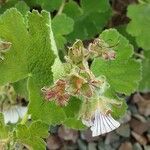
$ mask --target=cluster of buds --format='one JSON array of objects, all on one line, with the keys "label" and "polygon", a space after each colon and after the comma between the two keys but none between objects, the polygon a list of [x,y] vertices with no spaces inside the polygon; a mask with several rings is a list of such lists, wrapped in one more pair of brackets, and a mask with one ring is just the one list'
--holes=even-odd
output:
[{"label": "cluster of buds", "polygon": [[11,43],[9,42],[4,41],[0,40],[0,60],[4,60],[4,58],[3,54],[7,52],[10,48],[11,47]]},{"label": "cluster of buds", "polygon": [[[43,88],[42,90],[46,99],[50,101],[52,100],[56,101],[57,104],[62,106],[66,106],[69,100],[70,96],[82,97],[87,100],[96,95],[100,95],[104,93],[105,91],[109,86],[106,81],[105,77],[101,76],[102,77],[95,77],[95,76],[90,69],[88,63],[88,59],[94,57],[92,56],[99,57],[97,56],[102,57],[108,59],[112,59],[112,57],[114,58],[115,53],[111,54],[112,51],[114,52],[115,51],[109,49],[109,45],[102,40],[100,39],[95,39],[93,43],[89,44],[89,45],[88,49],[85,48],[81,40],[77,40],[73,45],[73,46],[69,48],[68,53],[69,54],[65,57],[66,61],[65,65],[69,65],[70,67],[69,72],[67,69],[67,72],[65,76],[58,80],[54,83],[54,86],[47,88]],[[110,51],[109,53],[107,52]]]},{"label": "cluster of buds", "polygon": [[89,45],[88,49],[85,48],[81,40],[77,40],[73,45],[73,46],[69,48],[68,54],[69,55],[65,57],[67,62],[63,65],[67,68],[66,66],[69,66],[67,70],[65,75],[63,75],[61,79],[57,80],[54,84],[54,86],[47,88],[43,88],[42,90],[46,99],[50,101],[54,100],[58,105],[62,106],[66,106],[68,103],[69,99],[71,96],[75,96],[80,98],[84,100],[80,113],[79,117],[82,118],[82,123],[91,128],[93,135],[94,136],[95,136],[109,132],[117,128],[120,124],[111,117],[111,105],[116,104],[115,100],[112,100],[105,97],[104,94],[109,87],[109,85],[106,80],[105,76],[95,77],[95,76],[92,72],[89,67],[88,60],[95,57],[101,57],[107,60],[111,60],[115,59],[115,53],[108,44],[101,39],[95,39],[93,43],[89,44]]},{"label": "cluster of buds", "polygon": [[109,46],[103,39],[99,38],[98,38],[94,40],[94,42],[89,45],[88,49],[91,54],[91,56],[96,57],[101,57],[105,59],[106,60],[114,60],[116,56],[116,54],[114,50],[113,51],[112,46]]},{"label": "cluster of buds", "polygon": [[67,105],[68,101],[70,97],[70,95],[66,92],[66,88],[67,84],[65,80],[61,79],[60,79],[54,84],[55,85],[49,88],[42,88],[42,90],[45,96],[45,98],[51,101],[51,100],[55,100],[58,105],[63,106]]}]

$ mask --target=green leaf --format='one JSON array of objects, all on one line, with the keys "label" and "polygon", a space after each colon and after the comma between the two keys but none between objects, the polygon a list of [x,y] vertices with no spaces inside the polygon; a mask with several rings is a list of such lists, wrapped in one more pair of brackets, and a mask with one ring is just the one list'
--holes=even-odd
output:
[{"label": "green leaf", "polygon": [[[66,4],[63,12],[67,14],[67,16],[72,17],[70,18],[74,19],[74,29],[67,37],[68,41],[74,41],[75,39],[79,39],[84,40],[92,38],[93,38],[98,32],[99,34],[106,24],[108,20],[111,15],[110,6],[108,2],[109,1],[102,0],[98,2],[98,1],[94,0],[95,1],[88,1],[89,4],[85,4],[87,3],[86,0],[81,2],[81,7],[78,6],[76,2],[71,1]],[[86,11],[83,10],[87,10],[90,6],[90,10]],[[93,5],[94,5],[93,9],[91,9]],[[97,5],[97,1],[98,3]]]},{"label": "green leaf", "polygon": [[30,9],[27,4],[23,1],[19,1],[15,6],[19,12],[20,11],[23,15],[24,17]]},{"label": "green leaf", "polygon": [[19,0],[7,0],[6,2],[0,5],[0,14],[4,12],[6,10],[14,6]]},{"label": "green leaf", "polygon": [[38,122],[34,122],[30,125],[29,129],[26,125],[22,125],[20,124],[17,126],[16,133],[17,142],[21,143],[27,147],[28,149],[33,150],[45,150],[46,148],[46,144],[42,138],[42,137],[45,138],[48,136],[48,126],[40,121],[36,121]]},{"label": "green leaf", "polygon": [[41,6],[42,8],[43,9],[48,11],[52,11],[51,12],[55,10],[59,10],[58,9],[62,3],[63,0],[49,0],[51,1],[47,0],[25,0],[25,1],[30,7],[37,6]]},{"label": "green leaf", "polygon": [[122,105],[118,107],[118,106],[113,105],[112,108],[112,115],[115,119],[119,119],[119,118],[123,117],[124,113],[125,114],[128,107],[126,101],[124,100],[120,100],[122,101]]},{"label": "green leaf", "polygon": [[149,70],[150,64],[150,51],[144,51],[144,57],[145,57],[142,63],[143,68],[142,73],[142,79],[140,83],[139,90],[143,92],[148,92],[150,89],[150,68]]},{"label": "green leaf", "polygon": [[70,1],[67,3],[66,4],[63,11],[65,14],[68,14],[66,15],[73,19],[75,20],[79,18],[78,17],[82,15],[83,11],[76,2],[72,1]]},{"label": "green leaf", "polygon": [[83,9],[85,13],[87,13],[95,11],[104,12],[108,10],[110,6],[109,5],[109,1],[107,0],[81,0],[81,6]]},{"label": "green leaf", "polygon": [[54,35],[56,38],[56,44],[59,49],[62,48],[64,48],[64,44],[67,42],[63,36],[68,34],[73,31],[73,27],[74,23],[73,19],[70,19],[72,18],[66,16],[65,14],[60,14],[62,15],[58,15],[53,18],[52,23],[52,27],[54,34]]},{"label": "green leaf", "polygon": [[120,93],[128,95],[133,92],[138,88],[138,84],[141,78],[141,67],[140,62],[139,62],[132,58],[133,52],[133,47],[128,43],[130,42],[117,32],[118,31],[114,29],[111,29],[103,31],[99,38],[101,38],[111,46],[113,46],[113,50],[117,51],[116,52],[116,59],[112,61],[109,61],[98,58],[94,60],[94,61],[91,68],[95,75],[98,76],[102,75],[106,76],[106,78],[108,82],[110,85],[111,90],[115,91],[116,93]]},{"label": "green leaf", "polygon": [[13,44],[10,50],[5,56],[5,60],[1,62],[0,69],[1,74],[0,75],[0,84],[4,84],[8,82],[15,82],[26,77],[30,77],[30,80],[28,81],[29,101],[29,112],[32,116],[32,119],[39,119],[48,123],[60,123],[66,117],[64,111],[59,107],[54,104],[55,103],[46,102],[43,95],[42,96],[41,88],[45,86],[53,84],[53,76],[55,80],[59,77],[58,73],[62,75],[63,68],[60,61],[58,57],[54,60],[55,57],[54,54],[57,56],[58,54],[54,39],[53,38],[53,34],[51,29],[50,18],[49,13],[43,10],[40,15],[37,11],[33,11],[32,13],[28,13],[28,27],[27,29],[22,16],[16,9],[10,9],[1,16],[0,21],[0,37],[4,38],[7,41],[9,41]]},{"label": "green leaf", "polygon": [[128,6],[128,10],[127,15],[131,20],[128,25],[127,28],[127,32],[129,33],[136,38],[136,41],[140,48],[141,47],[145,49],[150,49],[150,33],[149,35],[150,29],[150,16],[149,18],[150,10],[150,3],[141,3],[143,4],[138,4],[130,5]]},{"label": "green leaf", "polygon": [[48,11],[51,11],[58,10],[63,1],[64,0],[52,0],[50,1],[46,0],[37,0],[39,1],[43,1],[42,6],[42,8]]},{"label": "green leaf", "polygon": [[36,136],[43,137],[41,138],[45,138],[49,135],[48,134],[49,125],[46,124],[41,121],[35,121],[30,125],[29,129],[31,133],[31,135]]},{"label": "green leaf", "polygon": [[69,101],[69,103],[66,107],[65,106],[63,110],[65,111],[67,117],[65,121],[64,120],[63,124],[70,128],[77,129],[77,130],[81,130],[85,129],[85,127],[82,123],[81,120],[78,119],[79,115],[79,112],[81,107],[82,101],[79,99],[75,97],[71,97]]},{"label": "green leaf", "polygon": [[[120,119],[122,116],[123,118],[123,116],[126,112],[128,107],[125,99],[119,97],[118,94],[115,93],[114,89],[113,89],[110,87],[104,94],[105,96],[110,98],[114,100],[114,104],[111,104],[112,116],[116,119]],[[120,104],[119,103],[122,105],[115,105],[115,103],[118,104],[116,103]]]},{"label": "green leaf", "polygon": [[27,78],[20,80],[11,84],[13,85],[15,91],[17,94],[18,95],[26,99],[27,100],[28,100],[28,96],[27,85]]},{"label": "green leaf", "polygon": [[[29,43],[29,37],[22,15],[15,9],[9,9],[11,10],[7,10],[4,14],[0,16],[0,38],[1,38],[12,43],[12,45],[9,52],[5,55],[5,60],[0,62],[0,73],[1,71],[0,78],[0,85],[3,85],[9,82],[14,82],[21,79],[26,77],[28,73],[27,68],[26,61],[26,52],[27,46]],[[14,20],[15,17],[15,22]]]},{"label": "green leaf", "polygon": [[116,27],[117,31],[119,31],[119,33],[123,35],[123,36],[127,38],[134,47],[136,50],[138,48],[135,37],[131,36],[128,32],[127,34],[127,30],[126,32],[127,25],[121,25]]},{"label": "green leaf", "polygon": [[33,114],[32,115],[32,119],[37,120],[39,119],[49,124],[61,124],[66,118],[66,117],[65,113],[61,107],[57,106],[56,105],[54,102],[50,102],[45,100],[44,97],[37,87],[35,83],[34,83],[32,79],[30,79],[28,83],[29,95],[29,99],[31,99],[29,106],[29,113]]},{"label": "green leaf", "polygon": [[21,140],[27,139],[30,138],[31,135],[29,130],[27,126],[25,125],[23,125],[19,124],[18,126],[17,124],[16,134],[17,138]]},{"label": "green leaf", "polygon": [[64,110],[65,112],[67,117],[78,117],[79,112],[81,105],[82,101],[79,99],[75,97],[71,97],[67,106],[65,108],[64,106]]},{"label": "green leaf", "polygon": [[4,117],[2,113],[0,113],[0,141],[2,139],[6,139],[8,136],[8,129],[5,124],[4,121]]},{"label": "green leaf", "polygon": [[77,120],[77,118],[68,118],[64,121],[64,125],[65,125],[70,128],[78,130],[82,130],[86,128],[85,125],[82,124],[81,120]]}]

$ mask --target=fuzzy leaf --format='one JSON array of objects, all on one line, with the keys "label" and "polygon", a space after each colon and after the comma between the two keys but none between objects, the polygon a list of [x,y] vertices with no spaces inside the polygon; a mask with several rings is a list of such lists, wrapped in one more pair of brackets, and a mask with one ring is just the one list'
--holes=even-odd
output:
[{"label": "fuzzy leaf", "polygon": [[42,92],[40,92],[36,85],[31,78],[28,83],[29,95],[29,99],[33,100],[31,102],[30,100],[29,109],[29,113],[31,113],[34,120],[38,120],[39,119],[43,121],[44,122],[51,124],[61,124],[63,120],[67,119],[66,118],[66,117],[65,113],[61,107],[55,106],[57,105],[53,102],[46,101],[44,98],[44,96],[42,96]]},{"label": "fuzzy leaf", "polygon": [[60,14],[62,15],[55,16],[52,21],[52,27],[54,34],[54,35],[56,38],[56,44],[58,48],[63,48],[65,43],[66,43],[65,37],[63,37],[63,36],[68,34],[73,31],[73,27],[74,23],[73,19],[70,19],[72,18],[66,16],[65,14]]},{"label": "fuzzy leaf", "polygon": [[127,16],[131,19],[131,20],[128,25],[127,28],[127,32],[129,33],[136,38],[136,41],[140,48],[141,47],[145,49],[150,49],[150,33],[149,35],[150,29],[150,16],[149,18],[150,10],[150,3],[145,3],[143,4],[139,4],[129,5],[128,10]]},{"label": "fuzzy leaf", "polygon": [[[76,2],[71,1],[66,4],[63,12],[74,20],[75,24],[74,25],[74,29],[67,37],[68,40],[72,42],[73,41],[76,39],[80,39],[82,40],[89,39],[93,37],[98,33],[100,33],[103,28],[106,24],[108,20],[111,15],[110,6],[107,0],[96,1],[98,0],[91,1],[87,0],[83,0],[82,2],[81,0],[81,7],[78,6]],[[93,9],[91,9],[93,5],[94,5]],[[88,11],[86,10],[89,9]],[[90,6],[90,10],[89,8]],[[98,2],[98,5],[97,3]]]},{"label": "fuzzy leaf", "polygon": [[32,150],[36,149],[37,150],[45,150],[46,144],[42,138],[46,138],[48,134],[48,125],[45,124],[40,121],[36,121],[38,122],[34,122],[30,125],[29,129],[26,125],[22,125],[20,124],[17,126],[16,133],[17,142],[21,142],[24,145],[29,149]]},{"label": "fuzzy leaf", "polygon": [[17,138],[21,140],[27,139],[30,138],[31,135],[29,130],[27,126],[25,125],[23,125],[19,124],[18,126],[17,124],[16,134]]},{"label": "fuzzy leaf", "polygon": [[69,101],[69,103],[65,108],[64,106],[64,110],[65,112],[67,117],[78,117],[80,108],[81,106],[82,101],[79,99],[75,97],[71,97]]},{"label": "fuzzy leaf", "polygon": [[150,49],[149,51],[145,51],[144,54],[145,57],[142,63],[143,68],[142,73],[142,79],[140,83],[139,90],[143,92],[148,92],[150,89],[150,68],[149,70],[150,64]]},{"label": "fuzzy leaf", "polygon": [[120,100],[122,101],[122,105],[120,106],[119,107],[114,105],[113,107],[112,105],[112,115],[115,119],[119,119],[119,118],[123,117],[124,113],[125,114],[128,107],[126,101],[124,100]]},{"label": "fuzzy leaf", "polygon": [[115,119],[119,119],[126,113],[128,106],[126,102],[125,97],[124,99],[119,97],[112,88],[111,88],[107,89],[107,90],[104,94],[105,96],[110,98],[114,100],[114,103],[119,103],[122,105],[117,105],[113,104],[111,105],[112,115]]},{"label": "fuzzy leaf", "polygon": [[87,13],[95,11],[104,12],[108,10],[109,8],[109,1],[107,0],[103,1],[105,0],[91,0],[93,1],[89,0],[81,0],[81,7],[83,8],[84,12],[89,12]]},{"label": "fuzzy leaf", "polygon": [[32,135],[34,136],[38,136],[44,138],[45,138],[49,135],[48,134],[49,125],[46,124],[40,121],[35,121],[30,125],[29,129]]},{"label": "fuzzy leaf", "polygon": [[10,50],[5,56],[5,60],[1,62],[0,67],[0,84],[4,84],[8,82],[15,82],[26,77],[30,77],[30,80],[28,80],[29,101],[29,112],[32,116],[32,119],[39,119],[48,123],[60,123],[66,117],[64,111],[53,103],[49,103],[45,101],[41,91],[41,88],[45,86],[53,84],[53,76],[55,80],[58,77],[57,72],[61,73],[62,68],[59,58],[55,59],[54,53],[56,55],[58,54],[57,50],[51,29],[49,13],[43,10],[40,15],[37,11],[33,11],[32,13],[28,13],[28,29],[27,29],[22,16],[16,9],[10,9],[3,14],[0,19],[0,36],[6,40],[12,43],[12,46]]},{"label": "fuzzy leaf", "polygon": [[22,80],[20,80],[17,82],[15,82],[12,84],[14,89],[17,94],[18,95],[24,98],[26,98],[24,99],[28,101],[28,96],[27,83],[27,78],[26,78]]},{"label": "fuzzy leaf", "polygon": [[[18,9],[9,9],[11,10],[7,10],[4,14],[0,16],[0,38],[1,38],[12,43],[12,45],[9,51],[5,56],[5,60],[0,62],[0,73],[1,71],[0,78],[0,86],[9,82],[13,82],[26,77],[28,73],[27,68],[26,61],[26,52],[27,46],[29,43],[29,37],[22,15],[16,10]],[[15,22],[14,20],[15,17]]]},{"label": "fuzzy leaf", "polygon": [[70,128],[78,130],[82,130],[86,128],[82,123],[81,120],[77,120],[77,118],[68,118],[64,121],[64,125],[65,125]]},{"label": "fuzzy leaf", "polygon": [[43,9],[48,11],[52,11],[57,10],[60,6],[62,2],[62,0],[49,0],[51,1],[47,0],[25,0],[25,1],[28,5],[32,7],[35,6],[41,6],[42,8]]},{"label": "fuzzy leaf", "polygon": [[[94,60],[94,61],[91,68],[96,76],[98,76],[102,75],[106,76],[107,80],[110,85],[111,90],[115,91],[116,93],[120,93],[128,95],[133,92],[138,88],[138,82],[140,81],[141,77],[141,66],[139,62],[132,58],[133,52],[133,47],[129,44],[128,40],[118,33],[117,30],[113,29],[108,29],[110,30],[105,30],[100,36],[101,38],[105,40],[105,42],[109,43],[110,46],[113,46],[113,50],[117,51],[116,52],[116,59],[112,61],[109,61],[98,58]],[[118,43],[117,45],[115,44]]]},{"label": "fuzzy leaf", "polygon": [[19,0],[7,0],[6,2],[1,4],[0,7],[0,14],[4,12],[6,10],[14,6]]},{"label": "fuzzy leaf", "polygon": [[70,1],[67,3],[66,4],[63,11],[65,14],[68,14],[66,15],[73,19],[75,20],[78,19],[79,16],[82,15],[83,11],[76,2],[72,1]]},{"label": "fuzzy leaf", "polygon": [[8,136],[8,129],[5,124],[4,121],[4,117],[2,113],[0,113],[0,141],[2,139],[6,139]]},{"label": "fuzzy leaf", "polygon": [[[53,77],[48,75],[52,74],[51,69],[50,69],[54,61],[54,56],[53,52],[51,48],[51,43],[49,42],[50,34],[50,30],[46,23],[50,22],[49,21],[49,16],[47,12],[43,11],[41,15],[36,11],[32,11],[34,12],[28,14],[29,28],[29,32],[24,23],[24,20],[22,16],[17,10],[13,8],[7,11],[1,16],[0,21],[0,37],[3,39],[12,43],[12,47],[11,47],[9,52],[5,55],[5,60],[1,62],[0,68],[1,76],[0,80],[0,84],[5,84],[8,82],[14,82],[19,80],[28,76],[32,76],[34,78],[33,79],[37,80],[37,84],[41,86],[41,85],[44,86],[44,84],[48,84],[52,83],[53,79]],[[9,20],[14,20],[15,17],[15,21],[11,21]],[[43,40],[44,42],[46,44],[43,44]],[[38,33],[36,32],[39,31]]]},{"label": "fuzzy leaf", "polygon": [[20,2],[16,3],[15,7],[16,7],[18,11],[19,11],[25,16],[30,9],[27,4],[23,1],[18,1]]}]

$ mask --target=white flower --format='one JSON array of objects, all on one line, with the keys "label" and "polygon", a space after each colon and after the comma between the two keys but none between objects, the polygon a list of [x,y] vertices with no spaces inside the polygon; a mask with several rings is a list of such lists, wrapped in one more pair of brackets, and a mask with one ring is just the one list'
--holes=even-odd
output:
[{"label": "white flower", "polygon": [[14,105],[16,106],[11,106],[9,109],[5,110],[2,112],[4,115],[5,124],[9,123],[8,122],[12,123],[16,123],[19,119],[19,118],[23,118],[27,111],[27,107],[20,106]]},{"label": "white flower", "polygon": [[84,124],[89,127],[91,128],[92,134],[93,137],[98,136],[102,134],[104,134],[112,131],[113,130],[114,130],[120,126],[120,123],[118,121],[114,120],[110,114],[108,115],[101,113],[99,109],[96,109],[95,114],[94,112],[93,120],[82,120],[83,124]]}]

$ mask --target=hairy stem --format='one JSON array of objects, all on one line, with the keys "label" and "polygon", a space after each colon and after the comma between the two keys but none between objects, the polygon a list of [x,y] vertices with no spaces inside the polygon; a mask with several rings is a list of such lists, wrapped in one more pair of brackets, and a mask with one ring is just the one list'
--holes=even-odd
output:
[{"label": "hairy stem", "polygon": [[30,114],[26,113],[22,120],[20,124],[22,124],[22,125],[26,123],[28,119],[29,115]]},{"label": "hairy stem", "polygon": [[62,3],[56,15],[58,15],[62,14],[62,12],[64,8],[66,0],[62,0]]}]

